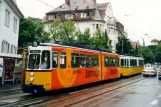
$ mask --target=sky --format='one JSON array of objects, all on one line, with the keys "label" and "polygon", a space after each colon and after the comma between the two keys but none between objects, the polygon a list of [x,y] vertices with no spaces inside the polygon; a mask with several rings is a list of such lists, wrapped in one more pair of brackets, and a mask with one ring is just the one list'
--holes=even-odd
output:
[{"label": "sky", "polygon": [[[114,16],[115,17],[124,25],[125,29],[128,34],[128,38],[133,41],[139,41],[140,44],[143,44],[143,39],[145,39],[145,41],[146,45],[150,45],[150,41],[155,38],[156,39],[161,40],[161,16],[160,12],[161,8],[161,0],[97,0],[97,4],[98,3],[110,2],[111,3]],[[43,19],[43,18],[47,12],[53,9],[53,8],[46,5],[45,5],[37,0],[17,0],[17,2],[18,6],[24,15],[25,17],[32,16],[30,17],[35,17]],[[57,7],[66,1],[64,0],[40,0],[54,7]]]}]

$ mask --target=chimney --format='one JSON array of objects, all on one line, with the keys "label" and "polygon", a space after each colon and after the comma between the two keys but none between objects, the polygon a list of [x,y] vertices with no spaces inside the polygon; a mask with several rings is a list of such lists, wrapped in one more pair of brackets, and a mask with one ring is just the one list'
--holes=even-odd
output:
[{"label": "chimney", "polygon": [[96,5],[96,0],[94,0],[93,1]]},{"label": "chimney", "polygon": [[68,5],[70,5],[70,0],[65,0],[65,3]]}]

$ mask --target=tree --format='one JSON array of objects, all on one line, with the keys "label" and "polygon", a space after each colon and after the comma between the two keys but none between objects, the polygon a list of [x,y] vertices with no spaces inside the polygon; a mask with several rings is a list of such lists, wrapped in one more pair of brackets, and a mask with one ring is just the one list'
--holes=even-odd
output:
[{"label": "tree", "polygon": [[156,62],[160,62],[161,64],[161,43],[159,43],[156,48],[155,51],[155,60]]},{"label": "tree", "polygon": [[91,44],[98,48],[108,50],[110,50],[110,46],[111,47],[109,43],[109,39],[107,33],[107,31],[103,32],[99,29],[98,28],[91,39]]},{"label": "tree", "polygon": [[50,40],[49,34],[48,33],[44,31],[44,27],[43,23],[39,22],[42,19],[34,18],[28,17],[30,18],[27,18],[21,19],[20,23],[19,38],[18,46],[21,47],[26,47],[30,45],[34,42],[36,41],[43,42],[49,42]]},{"label": "tree", "polygon": [[143,57],[144,58],[144,62],[147,63],[153,63],[155,58],[155,56],[153,52],[152,53],[152,49],[151,51],[148,47],[140,46],[138,49],[138,55]]},{"label": "tree", "polygon": [[130,42],[127,38],[126,36],[119,36],[118,39],[118,43],[116,45],[116,53],[121,54],[134,54],[134,50]]},{"label": "tree", "polygon": [[88,28],[86,29],[85,29],[84,33],[83,33],[78,36],[77,43],[86,44],[91,44],[91,38],[90,29]]},{"label": "tree", "polygon": [[57,20],[53,20],[55,21],[51,24],[50,29],[50,33],[52,36],[53,41],[63,41],[68,42],[75,43],[75,42],[78,37],[78,32],[75,26],[74,27],[75,22],[70,20],[63,21],[63,22],[58,19]]}]

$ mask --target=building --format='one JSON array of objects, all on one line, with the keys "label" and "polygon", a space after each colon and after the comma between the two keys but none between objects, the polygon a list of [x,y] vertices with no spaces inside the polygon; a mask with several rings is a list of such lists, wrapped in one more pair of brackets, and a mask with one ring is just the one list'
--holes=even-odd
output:
[{"label": "building", "polygon": [[[11,66],[8,64],[11,64],[11,57],[12,59],[14,64],[14,58],[18,58],[19,56],[17,54],[18,42],[19,30],[19,26],[20,18],[24,17],[23,16],[23,15],[19,9],[16,3],[16,0],[0,0],[0,63],[3,67],[3,71],[5,71],[6,72],[2,75],[5,75],[7,71],[8,72],[10,71],[4,70],[7,67],[4,65]],[[5,58],[8,58],[6,59],[8,63],[5,63]],[[12,64],[13,66],[15,65],[13,64]],[[13,70],[12,71],[13,73]]]},{"label": "building", "polygon": [[160,40],[154,39],[151,41],[151,45],[156,45],[154,46],[158,45],[159,41]]},{"label": "building", "polygon": [[133,48],[137,48],[135,47],[140,46],[139,42],[133,41],[131,41],[131,44]]},{"label": "building", "polygon": [[123,35],[124,30],[124,26],[113,16],[113,13],[111,3],[103,3],[99,4],[95,1],[97,0],[65,0],[66,2],[53,10],[47,13],[46,12],[46,16],[44,20],[45,24],[45,27],[46,31],[49,31],[51,23],[53,23],[54,20],[58,18],[60,18],[60,13],[62,17],[63,15],[63,19],[69,19],[73,20],[77,22],[76,27],[80,29],[81,32],[84,32],[85,29],[89,28],[90,30],[91,35],[93,35],[97,28],[99,28],[103,31],[107,30],[111,43],[112,47],[112,51],[115,52],[116,48],[117,38],[119,35]]}]

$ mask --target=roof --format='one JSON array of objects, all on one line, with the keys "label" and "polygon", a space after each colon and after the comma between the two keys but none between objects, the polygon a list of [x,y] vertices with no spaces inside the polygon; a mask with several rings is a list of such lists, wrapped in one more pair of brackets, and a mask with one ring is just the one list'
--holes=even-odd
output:
[{"label": "roof", "polygon": [[154,39],[150,42],[159,42],[159,40],[155,39]]},{"label": "roof", "polygon": [[47,13],[51,13],[61,11],[65,11],[72,10],[70,11],[75,10],[81,10],[90,9],[94,9],[95,8],[95,4],[97,4],[92,0],[71,0],[70,3],[70,5],[67,5],[67,3],[64,3],[58,7],[53,10]]},{"label": "roof", "polygon": [[108,1],[107,3],[103,3],[97,4],[97,8],[100,10],[106,10],[109,3]]},{"label": "roof", "polygon": [[5,1],[13,10],[18,16],[19,18],[23,18],[24,16],[18,7],[16,3],[12,0],[5,0]]},{"label": "roof", "polygon": [[95,51],[99,51],[106,52],[114,54],[116,53],[113,53],[107,50],[101,49],[97,47],[91,45],[85,44],[80,44],[82,43],[78,44],[80,43],[69,43],[58,41],[57,41],[53,43],[37,43],[38,46],[60,46],[74,48],[75,48],[79,49],[77,48],[81,49],[85,49]]}]

